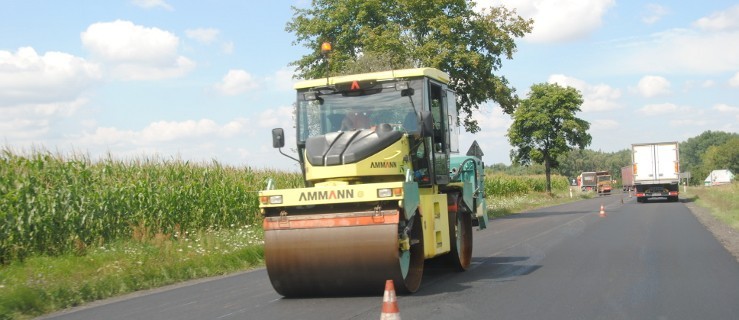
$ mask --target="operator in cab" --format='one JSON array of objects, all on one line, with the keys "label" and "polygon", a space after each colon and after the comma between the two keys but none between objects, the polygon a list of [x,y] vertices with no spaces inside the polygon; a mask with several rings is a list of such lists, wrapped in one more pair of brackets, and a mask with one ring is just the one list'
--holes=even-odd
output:
[{"label": "operator in cab", "polygon": [[368,129],[372,127],[370,119],[366,112],[348,112],[342,122],[341,126],[341,130],[346,131],[353,130]]}]

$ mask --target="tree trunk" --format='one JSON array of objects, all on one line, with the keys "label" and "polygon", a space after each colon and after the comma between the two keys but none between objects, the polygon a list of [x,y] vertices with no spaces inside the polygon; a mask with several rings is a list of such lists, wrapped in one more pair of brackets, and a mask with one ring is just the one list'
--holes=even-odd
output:
[{"label": "tree trunk", "polygon": [[545,171],[546,179],[546,191],[548,195],[551,195],[551,180],[550,175],[551,173],[550,158],[548,153],[545,153],[544,158]]}]

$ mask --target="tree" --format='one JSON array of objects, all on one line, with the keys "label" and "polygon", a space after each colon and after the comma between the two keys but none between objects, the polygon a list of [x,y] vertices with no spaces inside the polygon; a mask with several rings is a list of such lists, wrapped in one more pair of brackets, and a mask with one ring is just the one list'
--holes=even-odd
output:
[{"label": "tree", "polygon": [[739,138],[739,134],[735,133],[730,133],[719,131],[709,131],[704,132],[697,136],[679,144],[680,152],[680,163],[682,172],[691,172],[691,184],[702,184],[704,179],[710,171],[717,168],[707,168],[703,163],[703,158],[711,146],[719,146],[726,143],[730,140],[735,138]]},{"label": "tree", "polygon": [[739,136],[734,136],[728,140],[723,144],[716,146],[710,146],[702,156],[702,164],[696,173],[700,174],[699,178],[702,179],[706,177],[711,171],[716,170],[727,169],[736,174],[739,173]]},{"label": "tree", "polygon": [[575,178],[583,172],[590,171],[609,171],[614,179],[622,180],[620,168],[631,164],[631,153],[630,149],[626,149],[614,152],[605,152],[589,150],[589,149],[584,150],[574,149],[559,156],[558,161],[558,170],[559,174],[570,178]]},{"label": "tree", "polygon": [[[513,114],[519,98],[504,76],[492,74],[502,68],[502,58],[511,59],[516,49],[515,38],[531,32],[533,21],[524,19],[517,15],[515,10],[509,10],[502,6],[476,11],[474,2],[467,0],[373,0],[357,1],[335,0],[313,0],[309,8],[303,9],[293,7],[293,17],[286,27],[287,32],[294,32],[297,38],[295,43],[304,45],[310,52],[291,64],[295,67],[299,78],[324,78],[328,72],[335,75],[346,69],[370,71],[376,66],[393,68],[408,67],[434,67],[450,74],[450,86],[458,95],[457,107],[463,116],[465,129],[473,133],[479,130],[478,122],[472,118],[472,113],[481,103],[491,100],[496,101],[507,114]],[[333,50],[330,54],[330,64],[324,60],[320,48],[322,41],[333,42]],[[364,56],[375,63],[358,63]]]},{"label": "tree", "polygon": [[557,160],[560,155],[564,154],[577,147],[581,150],[591,143],[592,137],[587,132],[590,126],[588,122],[575,117],[575,113],[581,111],[580,107],[583,101],[582,96],[579,91],[571,87],[562,87],[557,84],[542,83],[533,85],[527,98],[521,101],[513,116],[514,121],[508,131],[507,135],[512,146],[511,157],[512,162],[527,165],[533,163],[543,163],[545,168],[547,192],[551,192],[551,184],[550,177],[552,168],[557,168],[559,164]]}]

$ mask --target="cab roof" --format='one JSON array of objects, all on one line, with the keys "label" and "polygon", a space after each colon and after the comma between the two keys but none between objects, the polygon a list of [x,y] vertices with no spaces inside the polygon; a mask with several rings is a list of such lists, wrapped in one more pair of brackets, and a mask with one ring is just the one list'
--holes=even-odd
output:
[{"label": "cab roof", "polygon": [[[328,81],[329,85],[354,81],[375,80],[389,80],[399,78],[421,77],[422,76],[428,77],[444,83],[448,83],[450,78],[448,74],[435,68],[415,68],[411,69],[403,69],[350,75],[330,77]],[[304,89],[314,87],[324,86],[328,83],[326,78],[307,80],[299,82],[294,85],[294,89]]]}]

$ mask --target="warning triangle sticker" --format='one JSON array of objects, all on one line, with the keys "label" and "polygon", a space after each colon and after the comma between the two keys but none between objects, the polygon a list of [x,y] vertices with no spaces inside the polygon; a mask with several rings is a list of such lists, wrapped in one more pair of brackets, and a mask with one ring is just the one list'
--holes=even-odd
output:
[{"label": "warning triangle sticker", "polygon": [[354,80],[352,84],[350,90],[359,90],[360,88],[358,81]]}]

